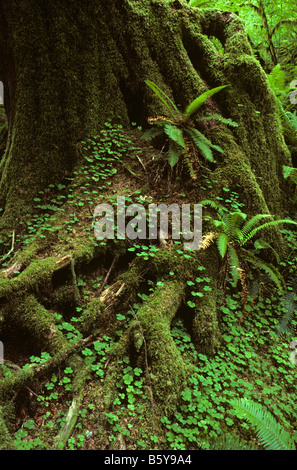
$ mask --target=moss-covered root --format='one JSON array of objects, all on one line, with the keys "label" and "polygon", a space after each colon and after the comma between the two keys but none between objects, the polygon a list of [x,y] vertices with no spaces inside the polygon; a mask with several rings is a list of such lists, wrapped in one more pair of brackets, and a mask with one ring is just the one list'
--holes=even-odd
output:
[{"label": "moss-covered root", "polygon": [[65,423],[59,434],[56,438],[54,443],[53,450],[63,450],[66,448],[67,442],[71,435],[73,431],[79,415],[79,411],[83,398],[84,385],[89,376],[90,371],[88,367],[86,367],[83,360],[78,357],[74,357],[71,362],[71,366],[77,371],[78,370],[72,387],[73,399],[70,407],[66,416]]},{"label": "moss-covered root", "polygon": [[16,450],[12,439],[6,426],[5,421],[3,417],[3,409],[0,405],[0,450]]},{"label": "moss-covered root", "polygon": [[130,330],[130,338],[132,337],[135,347],[139,350],[144,346],[144,351],[147,356],[146,359],[150,369],[150,377],[153,390],[154,398],[164,403],[165,407],[174,402],[176,397],[183,386],[186,378],[186,367],[176,346],[171,335],[170,328],[171,323],[182,301],[185,289],[185,283],[176,281],[166,281],[162,286],[157,288],[154,293],[150,295],[138,312],[134,323]]},{"label": "moss-covered root", "polygon": [[195,310],[195,313],[192,324],[193,336],[193,340],[196,350],[201,353],[211,356],[217,351],[220,343],[220,333],[217,315],[216,304],[216,287],[215,282],[212,282],[211,287],[212,291],[205,293]]},{"label": "moss-covered root", "polygon": [[34,340],[44,347],[51,353],[55,353],[66,347],[69,343],[62,333],[56,326],[56,319],[53,313],[44,308],[36,299],[33,295],[28,295],[22,302],[18,298],[14,303],[12,300],[9,306],[10,310],[10,320],[12,320],[31,335]]}]

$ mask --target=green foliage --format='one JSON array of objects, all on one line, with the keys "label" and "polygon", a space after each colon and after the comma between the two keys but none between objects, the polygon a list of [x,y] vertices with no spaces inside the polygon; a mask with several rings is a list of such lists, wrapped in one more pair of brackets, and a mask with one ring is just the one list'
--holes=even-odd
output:
[{"label": "green foliage", "polygon": [[231,403],[237,411],[238,415],[250,422],[256,429],[258,437],[265,449],[270,450],[296,450],[295,444],[289,433],[282,428],[282,427],[269,412],[257,403],[246,399],[232,401]]},{"label": "green foliage", "polygon": [[269,0],[256,0],[252,2],[243,2],[239,0],[219,0],[207,2],[205,5],[198,1],[197,8],[208,8],[213,7],[234,12],[242,19],[245,25],[245,29],[248,35],[254,52],[261,61],[265,69],[271,70],[278,62],[290,69],[290,65],[295,63],[297,54],[296,41],[296,26],[297,22],[295,9],[296,5],[294,0],[283,0],[279,3],[272,2]]},{"label": "green foliage", "polygon": [[289,74],[280,64],[277,64],[268,75],[268,79],[271,87],[275,94],[278,104],[279,112],[283,127],[286,142],[291,151],[297,151],[297,119],[296,110],[294,110],[294,106],[289,99],[292,91],[292,86],[291,78],[297,74],[297,67],[294,67]]},{"label": "green foliage", "polygon": [[[236,286],[242,272],[241,259],[264,271],[282,292],[285,287],[285,283],[280,273],[277,268],[271,264],[265,262],[257,256],[249,249],[244,248],[258,233],[260,231],[281,224],[293,224],[297,225],[297,223],[289,219],[274,220],[258,225],[261,220],[265,218],[271,218],[271,215],[262,214],[258,214],[246,221],[247,215],[240,211],[231,212],[217,202],[210,200],[205,200],[200,203],[205,206],[209,206],[216,211],[219,219],[211,219],[217,233],[216,240],[217,245],[220,255],[223,259],[227,257],[229,265],[229,269],[233,279],[233,285]],[[274,249],[265,240],[257,239],[254,243],[253,248],[258,250],[268,248],[270,249],[278,256]]]},{"label": "green foliage", "polygon": [[288,178],[290,178],[296,185],[297,183],[297,168],[290,167],[286,166],[283,166],[283,175],[285,179]]},{"label": "green foliage", "polygon": [[209,1],[201,0],[189,0],[188,4],[189,6],[194,8],[195,7],[200,7],[209,5],[213,2]]},{"label": "green foliage", "polygon": [[[243,398],[252,402],[260,402],[272,411],[276,419],[289,429],[296,424],[296,415],[292,411],[295,405],[294,398],[296,390],[295,367],[290,362],[286,339],[275,337],[274,331],[277,320],[283,315],[278,296],[263,297],[259,294],[248,297],[249,304],[245,307],[249,314],[243,326],[238,321],[241,315],[241,301],[239,292],[230,294],[231,289],[227,287],[224,299],[219,299],[217,307],[221,325],[222,341],[220,348],[214,356],[209,357],[196,351],[184,322],[180,319],[175,320],[171,331],[175,342],[186,363],[194,364],[194,369],[181,396],[181,402],[174,414],[163,416],[162,422],[167,431],[168,444],[171,449],[190,450],[190,449],[253,450],[260,448],[245,420],[238,420],[238,414],[232,405],[233,401]],[[296,319],[292,323],[296,327]]]},{"label": "green foliage", "polygon": [[[183,157],[192,178],[196,179],[197,175],[193,167],[193,162],[195,159],[197,149],[207,161],[214,162],[213,151],[224,153],[221,147],[215,145],[201,132],[193,126],[193,121],[194,117],[200,108],[206,101],[210,97],[224,89],[227,85],[220,86],[206,91],[199,96],[188,105],[182,114],[172,100],[152,81],[146,80],[145,82],[153,91],[169,112],[170,118],[165,117],[151,118],[148,121],[154,124],[153,128],[144,133],[143,139],[153,139],[160,135],[164,135],[169,139],[168,162],[172,168],[176,165],[181,157]],[[216,120],[225,124],[233,126],[238,126],[232,120],[223,118],[217,114],[203,117],[197,121],[208,120]]]}]

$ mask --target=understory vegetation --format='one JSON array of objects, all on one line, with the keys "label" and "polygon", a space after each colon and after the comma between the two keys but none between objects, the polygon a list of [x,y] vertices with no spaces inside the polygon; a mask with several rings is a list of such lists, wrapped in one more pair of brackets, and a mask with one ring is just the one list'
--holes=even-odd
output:
[{"label": "understory vegetation", "polygon": [[[223,290],[217,294],[216,305],[220,334],[219,346],[212,355],[195,343],[192,318],[195,307],[212,295],[213,287],[202,254],[181,249],[181,240],[170,241],[165,247],[158,242],[130,241],[128,248],[122,240],[95,240],[93,214],[98,198],[115,205],[117,194],[124,194],[128,203],[148,204],[154,201],[178,200],[185,202],[188,189],[174,182],[162,191],[158,189],[149,193],[137,183],[146,178],[142,165],[154,157],[156,149],[143,146],[142,130],[137,128],[128,132],[118,125],[107,123],[98,135],[82,144],[83,161],[68,181],[45,190],[36,200],[35,210],[21,221],[17,234],[13,233],[2,258],[1,302],[22,290],[32,290],[35,294],[24,298],[24,303],[2,311],[2,335],[7,359],[1,367],[2,397],[11,397],[2,408],[2,418],[7,423],[7,440],[1,443],[20,449],[92,449],[96,448],[131,449],[169,449],[262,448],[255,429],[241,416],[235,405],[235,400],[241,398],[260,404],[272,414],[278,424],[294,438],[297,417],[294,413],[296,386],[296,368],[294,350],[289,347],[297,339],[295,311],[285,302],[288,295],[295,299],[294,278],[296,271],[296,233],[288,226],[282,231],[291,253],[279,266],[280,271],[293,283],[284,294],[264,276],[247,268],[246,274],[248,289],[243,307],[242,292],[232,286],[232,279],[227,272]],[[161,341],[169,349],[165,361],[173,360],[176,378],[171,368],[164,385],[160,381],[160,370],[151,370],[151,359],[156,354],[163,354]],[[214,185],[211,172],[204,168],[201,174],[200,198],[209,193]],[[238,195],[225,188],[226,198],[219,201],[234,211],[242,210]],[[158,318],[159,310],[168,307],[173,321],[163,325]],[[157,339],[147,337],[149,320],[155,322]],[[145,342],[158,341],[152,351]],[[201,328],[210,328],[211,317]],[[164,400],[164,388],[171,389]],[[45,345],[51,335],[49,350]],[[164,405],[160,408],[157,404],[161,399]]]},{"label": "understory vegetation", "polygon": [[[193,99],[179,105],[171,92],[180,82],[161,80],[159,71],[142,78],[141,87],[148,102],[146,120],[134,109],[141,97],[128,94],[129,125],[117,113],[76,144],[77,159],[73,171],[65,171],[63,178],[40,189],[12,223],[3,204],[2,218],[11,222],[6,232],[0,227],[0,337],[4,358],[0,367],[0,450],[295,450],[297,441],[296,382],[297,352],[297,231],[296,227],[297,141],[296,103],[289,99],[293,89],[291,83],[296,74],[296,48],[290,45],[291,33],[287,1],[281,19],[273,15],[273,28],[265,22],[272,6],[268,1],[242,6],[240,2],[216,2],[245,19],[250,43],[230,13],[218,17],[218,29],[222,28],[221,39],[204,32],[208,27],[207,14],[201,13],[203,32],[196,26],[186,33],[185,21],[215,2],[171,1],[175,17],[182,11],[184,34],[190,71],[184,81]],[[173,212],[169,217],[170,232],[165,239],[161,232],[150,240],[145,232],[150,226],[149,210],[152,204],[191,206],[187,218],[192,230],[195,221],[193,204],[203,204],[203,220],[200,249],[184,250],[187,234],[179,228],[179,237],[174,237]],[[13,140],[3,106],[0,117],[0,152],[5,166],[8,147]],[[119,195],[132,210],[126,220],[134,229],[135,239],[120,236]],[[112,228],[113,236],[98,237],[95,229],[105,211],[105,229]],[[193,91],[192,84],[200,64],[204,77]],[[146,228],[135,215],[135,207],[146,212]],[[138,1],[133,14],[142,19],[143,10]],[[199,65],[193,54],[198,43],[201,58]],[[153,54],[144,65],[158,63]],[[277,33],[285,38],[281,44],[274,40]],[[245,12],[252,7],[257,19]],[[151,2],[161,10],[161,0]],[[107,207],[114,210],[115,218],[108,212]],[[217,73],[215,63],[223,64]]]}]

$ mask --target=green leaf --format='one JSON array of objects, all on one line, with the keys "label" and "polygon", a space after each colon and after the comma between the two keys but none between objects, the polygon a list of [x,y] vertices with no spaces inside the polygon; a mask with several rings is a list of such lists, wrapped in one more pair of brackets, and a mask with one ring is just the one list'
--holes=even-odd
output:
[{"label": "green leaf", "polygon": [[229,85],[224,85],[209,90],[205,92],[195,99],[193,102],[188,105],[186,109],[184,114],[186,118],[189,118],[195,114],[199,108],[207,99],[228,86]]},{"label": "green leaf", "polygon": [[214,113],[214,114],[199,118],[199,121],[210,120],[215,120],[223,123],[232,127],[238,127],[238,123],[229,118],[225,118],[218,114]]},{"label": "green leaf", "polygon": [[296,450],[295,444],[289,433],[283,429],[281,425],[278,423],[270,412],[257,403],[251,401],[244,398],[242,399],[232,401],[232,404],[240,416],[250,422],[254,426],[256,427],[257,434],[260,441],[262,443],[266,450]]},{"label": "green leaf", "polygon": [[176,165],[180,157],[183,153],[183,149],[174,141],[171,141],[170,144],[168,154],[168,160],[169,164],[171,167],[172,168]]},{"label": "green leaf", "polygon": [[159,87],[153,82],[149,80],[145,80],[145,82],[153,91],[160,100],[166,107],[175,120],[180,118],[180,113],[178,109],[171,99],[162,91],[160,87]]},{"label": "green leaf", "polygon": [[179,145],[183,148],[185,149],[186,147],[183,135],[182,130],[175,126],[171,124],[165,124],[164,126],[164,130],[168,137]]},{"label": "green leaf", "polygon": [[228,234],[222,233],[217,237],[216,241],[218,248],[220,254],[223,259],[227,251],[229,240]]},{"label": "green leaf", "polygon": [[290,167],[286,166],[283,166],[283,176],[285,179],[289,177],[296,185],[297,183],[297,168]]}]

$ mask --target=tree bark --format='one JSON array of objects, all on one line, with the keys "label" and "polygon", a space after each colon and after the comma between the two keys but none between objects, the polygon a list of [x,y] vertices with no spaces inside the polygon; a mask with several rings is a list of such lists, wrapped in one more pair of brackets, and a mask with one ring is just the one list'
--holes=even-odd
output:
[{"label": "tree bark", "polygon": [[[234,137],[228,130],[213,137],[227,149],[228,157],[220,170],[227,184],[244,185],[249,193],[247,197],[256,210],[267,208],[275,212],[281,211],[284,200],[279,181],[282,163],[288,163],[290,158],[282,138],[277,120],[274,100],[270,93],[265,75],[258,62],[254,59],[241,23],[234,14],[217,11],[198,11],[179,1],[166,2],[159,0],[93,0],[89,2],[55,0],[51,2],[27,0],[0,0],[0,79],[4,81],[6,111],[8,116],[9,131],[6,150],[1,162],[0,200],[2,207],[6,209],[2,224],[8,220],[10,226],[31,202],[37,191],[51,183],[60,181],[71,172],[79,156],[80,140],[94,134],[106,120],[118,118],[126,126],[132,121],[144,125],[149,116],[154,115],[159,106],[144,83],[145,78],[157,83],[183,108],[206,88],[230,83],[229,89],[216,98],[215,108],[238,121],[240,125]],[[209,39],[213,36],[218,37],[226,50],[222,57]],[[270,176],[258,182],[265,171]]]},{"label": "tree bark", "polygon": [[[8,134],[6,148],[0,164],[0,204],[4,210],[0,223],[0,231],[18,234],[18,224],[32,206],[37,193],[52,183],[66,181],[81,158],[81,141],[97,134],[107,120],[118,121],[127,129],[133,121],[146,128],[148,118],[165,114],[162,106],[145,83],[147,79],[153,81],[183,110],[189,103],[206,90],[222,85],[229,85],[206,103],[203,112],[217,113],[238,123],[238,127],[232,130],[224,124],[211,124],[202,130],[213,144],[221,146],[224,151],[209,168],[212,182],[207,199],[225,196],[225,190],[238,193],[248,215],[271,213],[280,217],[289,206],[289,190],[282,176],[282,165],[291,165],[291,157],[284,140],[276,103],[263,70],[253,55],[241,21],[233,13],[216,10],[198,10],[189,7],[185,1],[143,0],[39,0],[0,0],[0,79],[4,82],[6,111],[8,118]],[[1,328],[12,322],[26,331],[45,348],[53,352],[62,351],[54,365],[72,350],[55,324],[55,308],[67,290],[75,307],[83,305],[81,333],[87,334],[111,332],[117,336],[116,301],[121,303],[122,312],[126,313],[134,303],[140,285],[149,279],[148,272],[157,283],[165,281],[143,304],[130,328],[112,348],[104,370],[104,400],[110,407],[123,358],[133,354],[133,364],[144,366],[152,404],[157,400],[171,410],[191,370],[179,355],[171,333],[172,320],[186,311],[188,280],[196,278],[199,264],[203,264],[211,281],[211,290],[193,310],[190,328],[196,351],[210,355],[221,345],[217,307],[219,259],[216,249],[189,259],[177,257],[175,248],[156,249],[156,255],[147,262],[137,256],[127,268],[127,242],[105,248],[85,232],[85,226],[69,241],[57,234],[61,228],[52,228],[58,244],[37,237],[12,259],[12,265],[0,275]],[[83,269],[91,269],[90,263],[99,259],[101,268],[109,270],[113,286],[89,301],[79,298],[75,277]],[[0,390],[0,401],[6,401],[6,388],[15,389],[6,377]],[[32,379],[32,374],[26,369],[18,386]],[[276,229],[271,236],[281,247],[282,238]],[[224,52],[218,50],[213,41],[213,36],[221,42]],[[104,308],[109,292],[112,298],[112,308]],[[62,285],[53,287],[53,279],[58,277]],[[58,225],[66,226],[61,212]],[[21,274],[16,273],[15,266],[21,266]],[[117,294],[111,292],[117,286]]]}]

